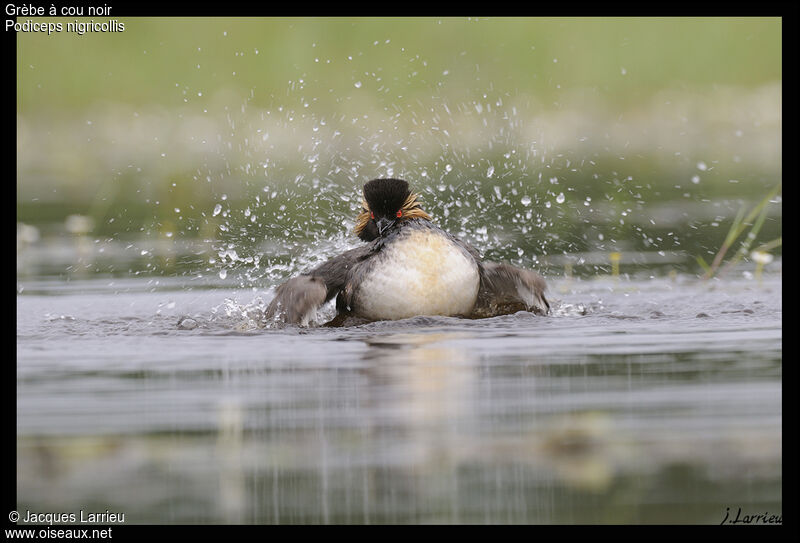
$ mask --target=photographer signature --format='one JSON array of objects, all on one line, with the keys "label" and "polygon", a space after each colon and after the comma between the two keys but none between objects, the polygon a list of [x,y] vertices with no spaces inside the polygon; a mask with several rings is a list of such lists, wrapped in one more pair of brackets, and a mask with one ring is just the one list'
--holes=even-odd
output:
[{"label": "photographer signature", "polygon": [[782,515],[771,515],[767,512],[762,514],[742,515],[742,510],[740,506],[736,512],[735,519],[730,519],[731,515],[730,506],[726,510],[725,519],[719,524],[782,524]]}]

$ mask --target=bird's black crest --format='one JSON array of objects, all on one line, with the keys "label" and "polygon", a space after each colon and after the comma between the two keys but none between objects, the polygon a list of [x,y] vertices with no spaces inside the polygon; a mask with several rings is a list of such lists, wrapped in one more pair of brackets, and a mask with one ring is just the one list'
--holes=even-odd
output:
[{"label": "bird's black crest", "polygon": [[394,216],[396,212],[402,208],[410,194],[409,186],[407,182],[399,179],[388,178],[386,179],[374,179],[368,182],[364,186],[364,197],[368,204],[370,209],[377,216]]}]

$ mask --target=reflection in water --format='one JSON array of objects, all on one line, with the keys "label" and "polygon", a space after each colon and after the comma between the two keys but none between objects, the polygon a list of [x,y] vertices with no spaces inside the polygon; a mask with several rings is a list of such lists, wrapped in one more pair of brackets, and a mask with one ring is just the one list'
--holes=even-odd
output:
[{"label": "reflection in water", "polygon": [[[369,499],[378,521],[386,515],[398,515],[398,521],[409,515],[420,514],[418,509],[436,511],[432,504],[450,501],[446,498],[457,491],[457,459],[452,456],[462,443],[464,425],[473,417],[470,408],[477,379],[476,360],[469,352],[448,340],[463,338],[468,334],[439,332],[427,334],[401,333],[370,338],[366,342],[370,348],[363,357],[370,363],[370,390],[379,391],[371,406],[379,411],[391,397],[391,424],[373,424],[372,438],[384,446],[376,454],[387,459],[386,466],[377,466],[369,470],[370,488]],[[459,521],[458,501],[453,501],[449,513],[454,521]],[[384,502],[386,496],[392,497],[383,510],[374,507]],[[404,512],[404,502],[419,505]]]},{"label": "reflection in water", "polygon": [[[127,523],[496,523],[721,522],[727,507],[781,513],[781,325],[780,276],[763,282],[717,283],[713,289],[679,282],[573,282],[550,318],[513,315],[482,321],[422,318],[343,329],[235,331],[239,317],[211,321],[206,313],[228,295],[217,291],[155,291],[143,280],[124,292],[95,281],[76,287],[36,285],[18,297],[18,509],[124,511]],[[197,328],[179,329],[175,324],[179,314],[199,315]]]},{"label": "reflection in water", "polygon": [[243,418],[244,414],[241,406],[235,402],[226,402],[219,405],[219,426],[217,442],[217,450],[219,465],[219,506],[221,515],[228,523],[241,523],[244,519],[244,508],[246,501],[244,475],[242,461]]},{"label": "reflection in water", "polygon": [[467,351],[454,344],[447,345],[447,340],[468,337],[465,333],[438,333],[425,334],[399,333],[366,339],[369,350],[363,355],[366,361],[371,362],[370,379],[372,389],[379,388],[387,395],[393,397],[400,406],[397,413],[398,422],[410,432],[409,441],[423,443],[434,450],[421,452],[425,454],[436,454],[436,449],[449,447],[457,434],[458,422],[467,418],[473,389],[477,377],[474,357]]}]

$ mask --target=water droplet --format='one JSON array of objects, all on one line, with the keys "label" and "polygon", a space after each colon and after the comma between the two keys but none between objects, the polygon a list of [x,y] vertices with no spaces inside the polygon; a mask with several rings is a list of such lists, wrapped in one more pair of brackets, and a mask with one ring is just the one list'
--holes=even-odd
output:
[{"label": "water droplet", "polygon": [[358,81],[354,83],[355,88],[361,88],[362,84],[361,81]]},{"label": "water droplet", "polygon": [[221,271],[220,269],[219,275],[220,279],[226,279],[227,275],[227,271],[226,269],[222,269]]},{"label": "water droplet", "polygon": [[707,169],[707,165],[703,162],[701,161],[697,163],[697,169],[701,170],[702,171],[706,171]]},{"label": "water droplet", "polygon": [[558,193],[560,194],[556,197],[556,200],[559,204],[564,203],[565,199],[565,196],[563,192],[562,193]]},{"label": "water droplet", "polygon": [[531,198],[527,195],[522,197],[521,202],[523,205],[528,206],[531,204]]},{"label": "water droplet", "polygon": [[491,178],[493,175],[495,170],[493,166],[489,166],[488,170],[487,171],[487,177]]},{"label": "water droplet", "polygon": [[697,184],[699,184],[700,180],[700,178],[698,175],[694,175],[691,179],[692,183]]},{"label": "water droplet", "polygon": [[213,211],[213,215],[211,216],[216,216],[221,212],[222,208],[223,207],[219,204],[216,204],[216,205]]}]

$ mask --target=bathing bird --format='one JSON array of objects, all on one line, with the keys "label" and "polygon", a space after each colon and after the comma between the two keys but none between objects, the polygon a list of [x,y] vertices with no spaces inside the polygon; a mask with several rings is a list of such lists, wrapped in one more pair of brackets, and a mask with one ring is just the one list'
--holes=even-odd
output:
[{"label": "bathing bird", "polygon": [[273,322],[307,326],[321,306],[336,297],[337,316],[326,325],[347,325],[383,320],[396,320],[419,316],[451,316],[469,318],[483,318],[524,311],[544,315],[549,312],[549,304],[544,295],[546,283],[538,273],[508,264],[484,260],[475,248],[437,226],[422,208],[418,197],[403,179],[382,178],[369,181],[363,187],[362,209],[356,220],[354,232],[365,243],[330,259],[310,271],[294,277],[279,286],[265,312],[265,317]]}]

